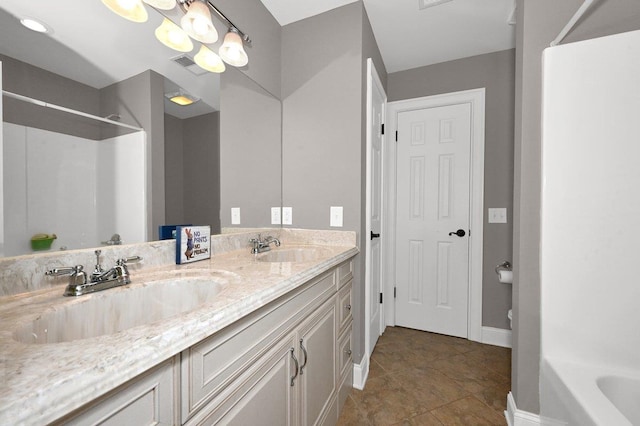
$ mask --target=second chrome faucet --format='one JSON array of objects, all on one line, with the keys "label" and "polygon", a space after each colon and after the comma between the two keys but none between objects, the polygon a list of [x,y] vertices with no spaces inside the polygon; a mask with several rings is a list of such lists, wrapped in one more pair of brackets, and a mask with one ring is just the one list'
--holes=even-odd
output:
[{"label": "second chrome faucet", "polygon": [[256,254],[268,251],[270,250],[270,244],[275,244],[275,246],[280,246],[281,242],[277,238],[270,236],[265,237],[263,241],[260,234],[259,233],[257,238],[251,238],[248,242],[252,244],[251,253]]}]

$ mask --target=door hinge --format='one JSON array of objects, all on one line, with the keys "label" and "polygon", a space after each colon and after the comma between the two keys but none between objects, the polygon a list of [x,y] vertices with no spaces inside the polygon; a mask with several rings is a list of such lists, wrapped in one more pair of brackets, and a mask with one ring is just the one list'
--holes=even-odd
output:
[{"label": "door hinge", "polygon": [[381,128],[381,134],[384,135],[385,133],[385,127],[384,123],[382,123]]},{"label": "door hinge", "polygon": [[469,238],[471,235],[471,231],[469,228],[468,234]]},{"label": "door hinge", "polygon": [[395,140],[397,143],[398,139],[398,131],[396,131],[395,134]]},{"label": "door hinge", "polygon": [[384,303],[383,302],[383,293],[381,293],[379,294],[380,304]]},{"label": "door hinge", "polygon": [[398,288],[394,287],[394,293],[393,291],[394,297],[395,299],[397,296],[397,289]]}]

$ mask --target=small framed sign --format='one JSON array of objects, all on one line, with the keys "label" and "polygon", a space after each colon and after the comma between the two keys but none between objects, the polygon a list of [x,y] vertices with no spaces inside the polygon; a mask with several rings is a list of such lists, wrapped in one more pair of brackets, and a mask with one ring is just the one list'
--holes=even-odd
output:
[{"label": "small framed sign", "polygon": [[202,260],[209,259],[211,255],[210,250],[210,226],[176,226],[176,264],[188,263]]}]

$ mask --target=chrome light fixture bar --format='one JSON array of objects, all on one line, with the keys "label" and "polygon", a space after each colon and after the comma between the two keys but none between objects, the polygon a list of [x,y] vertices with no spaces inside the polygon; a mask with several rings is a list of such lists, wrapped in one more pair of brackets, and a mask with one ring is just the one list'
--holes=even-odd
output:
[{"label": "chrome light fixture bar", "polygon": [[[215,12],[220,19],[231,29],[238,33],[244,42],[251,45],[251,40],[248,34],[247,34],[241,30],[234,24],[209,0],[204,0],[203,2],[208,5],[211,10]],[[182,8],[186,11],[189,5],[198,0],[178,0],[178,2]]]}]

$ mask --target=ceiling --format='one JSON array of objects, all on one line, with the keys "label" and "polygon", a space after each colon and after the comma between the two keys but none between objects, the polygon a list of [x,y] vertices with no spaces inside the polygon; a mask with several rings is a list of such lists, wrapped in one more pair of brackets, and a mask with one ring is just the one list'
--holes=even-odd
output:
[{"label": "ceiling", "polygon": [[[165,77],[165,93],[175,92],[180,88],[203,100],[183,108],[165,100],[165,112],[180,118],[189,118],[219,109],[219,75],[207,73],[199,78],[170,59],[181,55],[158,42],[153,33],[162,21],[163,16],[148,7],[149,20],[142,24],[130,22],[112,13],[98,0],[66,0],[44,1],[3,0],[0,4],[0,53],[98,89],[126,79],[151,69]],[[32,17],[44,21],[53,31],[49,34],[41,34],[25,29],[19,22],[18,17]]]},{"label": "ceiling", "polygon": [[[421,3],[433,3],[433,0],[363,0],[368,15],[388,73],[508,49],[515,47],[515,27],[512,22],[515,18],[515,0],[449,0],[437,5],[420,10]],[[260,0],[282,26],[353,2],[358,0]]]},{"label": "ceiling", "polygon": [[[166,91],[176,91],[179,87],[203,100],[187,107],[179,107],[169,102],[165,102],[167,112],[180,118],[186,118],[219,109],[219,76],[209,73],[197,78],[190,72],[170,60],[180,54],[159,43],[154,36],[154,31],[164,17],[149,7],[149,21],[143,24],[132,23],[110,13],[99,0],[67,0],[45,1],[3,0],[0,6],[0,53],[67,77],[99,89],[151,69],[166,77]],[[507,24],[514,14],[515,0],[447,0],[442,4],[419,11],[419,2],[431,2],[435,0],[363,0],[388,73],[515,47],[515,26]],[[358,0],[261,0],[282,26],[353,2]],[[51,34],[43,35],[24,29],[19,23],[17,17],[29,16],[41,19],[54,30]],[[218,32],[223,35],[226,29],[219,21],[214,19]]]}]

